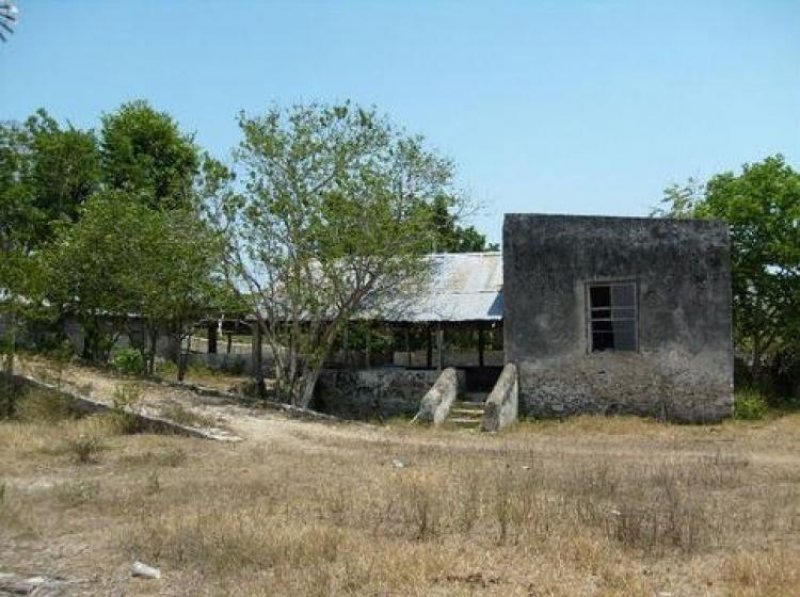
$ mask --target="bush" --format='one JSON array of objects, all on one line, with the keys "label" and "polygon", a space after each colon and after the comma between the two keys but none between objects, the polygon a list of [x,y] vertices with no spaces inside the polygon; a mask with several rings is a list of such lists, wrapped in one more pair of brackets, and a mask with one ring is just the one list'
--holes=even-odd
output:
[{"label": "bush", "polygon": [[767,403],[761,394],[755,390],[750,389],[736,392],[734,399],[734,415],[736,419],[743,420],[759,420],[763,419],[767,412]]},{"label": "bush", "polygon": [[141,388],[135,384],[128,385],[118,385],[115,389],[112,398],[112,407],[109,412],[108,416],[119,434],[133,434],[141,431],[141,421],[137,415],[132,411],[141,398]]},{"label": "bush", "polygon": [[65,448],[73,457],[76,463],[82,464],[97,463],[97,456],[105,447],[100,438],[96,436],[79,435],[79,436],[67,439],[65,443]]},{"label": "bush", "polygon": [[145,360],[142,354],[137,350],[130,348],[119,350],[112,359],[112,366],[114,370],[120,373],[128,375],[139,375],[143,373],[145,369]]}]

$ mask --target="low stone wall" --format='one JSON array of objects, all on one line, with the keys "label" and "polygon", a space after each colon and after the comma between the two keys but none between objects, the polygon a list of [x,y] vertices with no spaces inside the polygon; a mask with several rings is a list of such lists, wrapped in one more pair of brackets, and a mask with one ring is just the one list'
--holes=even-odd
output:
[{"label": "low stone wall", "polygon": [[443,370],[434,384],[421,400],[419,409],[413,420],[436,425],[440,425],[445,421],[458,394],[458,380],[457,371],[451,367]]},{"label": "low stone wall", "polygon": [[[400,415],[412,416],[417,412],[421,399],[435,383],[441,372],[436,370],[417,370],[388,367],[380,368],[348,370],[344,369],[327,369],[322,372],[318,381],[312,409],[346,418],[356,419],[383,418]],[[464,386],[464,371],[456,371],[456,377],[460,395]]]},{"label": "low stone wall", "polygon": [[484,413],[481,427],[482,431],[498,431],[516,421],[518,417],[518,378],[516,366],[512,363],[507,363],[494,388],[487,399],[484,406]]},{"label": "low stone wall", "polygon": [[[447,350],[444,352],[443,359],[445,366],[460,368],[461,367],[475,367],[479,366],[479,356],[477,350],[466,352],[458,352]],[[410,352],[400,351],[393,351],[393,365],[403,367],[416,367],[421,368],[427,366],[427,351],[424,350]],[[504,363],[504,352],[501,350],[486,350],[484,354],[484,366],[495,367],[502,367]],[[432,354],[433,365],[435,366],[437,357],[435,349]]]}]

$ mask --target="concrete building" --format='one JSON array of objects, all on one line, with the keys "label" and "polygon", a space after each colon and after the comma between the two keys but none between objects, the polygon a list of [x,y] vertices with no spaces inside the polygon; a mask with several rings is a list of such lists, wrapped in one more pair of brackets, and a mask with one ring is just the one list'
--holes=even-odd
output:
[{"label": "concrete building", "polygon": [[728,231],[726,224],[717,221],[509,214],[505,218],[503,233],[504,360],[517,365],[519,380],[519,408],[521,415],[544,417],[586,412],[641,414],[682,421],[716,421],[732,415],[733,369],[731,286]]}]

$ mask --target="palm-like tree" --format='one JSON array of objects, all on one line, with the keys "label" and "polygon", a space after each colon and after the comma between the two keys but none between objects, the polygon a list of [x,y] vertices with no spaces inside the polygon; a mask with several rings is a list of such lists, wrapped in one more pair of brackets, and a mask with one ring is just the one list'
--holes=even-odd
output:
[{"label": "palm-like tree", "polygon": [[13,33],[13,25],[17,20],[18,10],[15,4],[10,0],[0,0],[0,39],[5,43],[7,35]]}]

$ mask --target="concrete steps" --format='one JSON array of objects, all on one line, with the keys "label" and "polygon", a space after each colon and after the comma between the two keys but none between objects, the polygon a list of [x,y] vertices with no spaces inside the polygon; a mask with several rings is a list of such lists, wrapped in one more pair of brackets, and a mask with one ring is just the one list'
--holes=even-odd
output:
[{"label": "concrete steps", "polygon": [[461,428],[477,429],[480,425],[483,415],[483,402],[480,398],[485,399],[485,395],[468,394],[465,400],[456,401],[451,408],[446,423],[449,425]]}]

